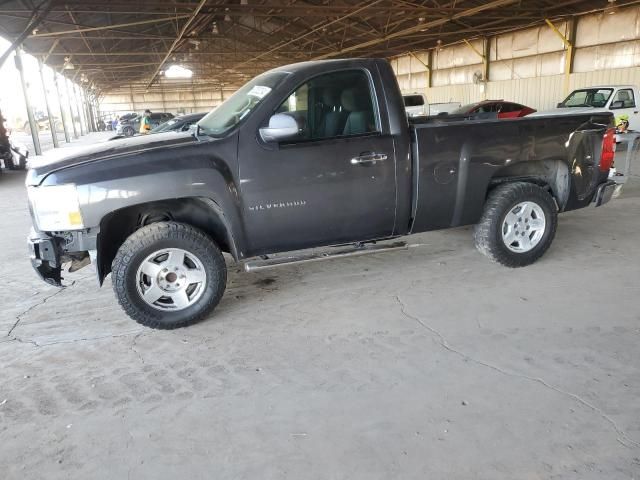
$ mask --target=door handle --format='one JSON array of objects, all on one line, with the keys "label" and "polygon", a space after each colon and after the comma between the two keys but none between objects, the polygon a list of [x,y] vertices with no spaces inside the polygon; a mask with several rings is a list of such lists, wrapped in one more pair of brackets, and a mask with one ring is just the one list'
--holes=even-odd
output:
[{"label": "door handle", "polygon": [[386,154],[372,153],[366,153],[352,158],[350,162],[351,164],[355,165],[359,164],[374,163],[378,161],[383,161],[388,158]]}]

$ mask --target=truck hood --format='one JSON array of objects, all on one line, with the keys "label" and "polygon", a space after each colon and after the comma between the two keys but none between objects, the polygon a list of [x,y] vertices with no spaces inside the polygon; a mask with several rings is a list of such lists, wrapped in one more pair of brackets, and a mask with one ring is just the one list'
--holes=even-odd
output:
[{"label": "truck hood", "polygon": [[541,111],[537,111],[526,116],[529,117],[557,115],[585,114],[586,113],[597,113],[608,112],[607,108],[583,107],[566,107],[564,108],[557,108]]},{"label": "truck hood", "polygon": [[26,185],[39,185],[47,175],[59,170],[77,165],[102,161],[126,155],[132,155],[153,149],[170,147],[185,144],[191,144],[199,141],[190,133],[174,132],[132,137],[119,140],[108,141],[88,146],[76,147],[68,147],[49,151],[41,159],[30,159],[30,168],[26,181]]}]

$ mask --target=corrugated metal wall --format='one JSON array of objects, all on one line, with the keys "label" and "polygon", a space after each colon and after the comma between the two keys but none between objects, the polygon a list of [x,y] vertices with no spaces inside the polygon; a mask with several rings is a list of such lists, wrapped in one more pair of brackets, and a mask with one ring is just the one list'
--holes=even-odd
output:
[{"label": "corrugated metal wall", "polygon": [[[506,99],[525,104],[540,110],[552,108],[566,97],[564,72],[566,51],[562,41],[546,24],[538,27],[489,38],[489,78],[487,82],[473,83],[474,74],[481,74],[483,65],[479,55],[464,43],[439,49],[433,51],[432,87],[428,87],[428,52],[420,52],[391,59],[403,92],[425,92],[432,103],[456,101],[464,104],[486,99]],[[594,85],[611,84],[640,84],[640,6],[613,10],[615,14],[603,13],[586,15],[576,18],[576,28],[574,66],[569,81],[570,89]],[[568,33],[569,26],[567,22],[555,22],[556,27],[564,34]],[[481,52],[483,45],[482,41],[478,40],[471,43]]]},{"label": "corrugated metal wall", "polygon": [[205,112],[209,111],[221,103],[222,99],[226,99],[232,94],[234,90],[222,90],[218,87],[214,87],[183,82],[162,82],[160,91],[156,90],[152,93],[143,93],[123,88],[105,95],[100,102],[102,115],[120,115],[130,112],[141,112],[148,108],[154,112],[170,112],[174,114]]}]

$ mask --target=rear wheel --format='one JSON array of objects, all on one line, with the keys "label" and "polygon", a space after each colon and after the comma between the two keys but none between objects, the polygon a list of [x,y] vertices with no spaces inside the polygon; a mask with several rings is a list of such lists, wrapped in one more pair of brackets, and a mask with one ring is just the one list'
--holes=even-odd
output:
[{"label": "rear wheel", "polygon": [[123,129],[123,133],[126,137],[130,137],[134,135],[135,134],[135,130],[131,127],[126,127]]},{"label": "rear wheel", "polygon": [[474,238],[477,249],[492,260],[508,267],[522,267],[533,263],[543,255],[552,243],[557,227],[557,208],[552,196],[544,189],[534,184],[518,182],[498,186],[489,194],[481,220],[474,228]]},{"label": "rear wheel", "polygon": [[143,227],[131,235],[119,249],[112,264],[113,288],[120,304],[128,315],[137,322],[148,327],[162,329],[175,329],[195,323],[212,311],[222,298],[226,284],[226,265],[220,249],[206,234],[189,225],[173,222],[160,222]]}]

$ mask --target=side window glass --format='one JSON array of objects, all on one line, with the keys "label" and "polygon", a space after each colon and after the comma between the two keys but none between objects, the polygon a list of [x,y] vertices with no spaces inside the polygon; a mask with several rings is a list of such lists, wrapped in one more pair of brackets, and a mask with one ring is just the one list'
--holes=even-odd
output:
[{"label": "side window glass", "polygon": [[371,89],[368,77],[362,70],[335,72],[315,77],[299,87],[281,104],[275,113],[285,113],[294,117],[301,129],[301,140],[313,140],[370,133],[379,131],[377,124]]},{"label": "side window glass", "polygon": [[616,94],[612,102],[612,105],[617,102],[622,102],[622,106],[618,106],[617,108],[635,108],[635,101],[634,94],[632,89],[620,89]]}]

